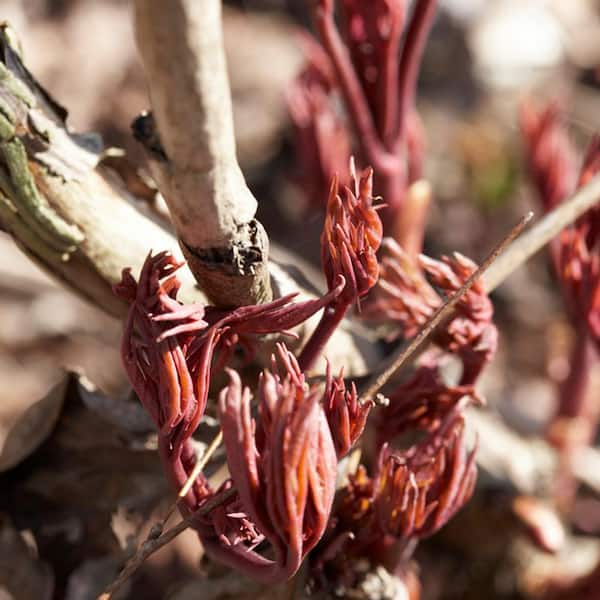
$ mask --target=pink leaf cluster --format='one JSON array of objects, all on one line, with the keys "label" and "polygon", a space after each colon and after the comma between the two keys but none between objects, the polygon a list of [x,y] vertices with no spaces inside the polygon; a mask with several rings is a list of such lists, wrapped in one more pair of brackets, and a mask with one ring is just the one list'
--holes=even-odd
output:
[{"label": "pink leaf cluster", "polygon": [[372,187],[373,183],[373,169],[366,169],[361,175],[357,175],[351,166],[351,177],[354,189],[346,187],[339,194],[337,178],[333,178],[331,185],[321,242],[321,259],[323,268],[330,290],[342,275],[347,285],[335,301],[348,305],[365,296],[377,281],[379,274],[379,267],[376,254],[382,241],[382,223],[373,205]]},{"label": "pink leaf cluster", "polygon": [[[210,555],[256,580],[271,583],[289,579],[324,536],[324,541],[317,553],[323,564],[337,552],[374,551],[372,558],[389,543],[405,542],[432,534],[457,512],[471,494],[475,478],[474,450],[467,453],[464,436],[464,396],[476,396],[472,385],[484,360],[474,361],[470,353],[488,358],[493,346],[484,344],[484,331],[491,326],[491,306],[481,286],[475,286],[437,338],[444,349],[459,354],[465,365],[462,382],[453,388],[442,383],[435,363],[420,369],[411,381],[398,387],[374,424],[379,460],[371,479],[362,466],[334,502],[338,462],[361,437],[374,401],[362,401],[353,382],[345,382],[342,371],[335,377],[328,366],[324,383],[309,385],[305,372],[313,360],[322,356],[323,346],[350,306],[364,297],[378,281],[380,267],[376,254],[382,239],[382,224],[373,204],[371,169],[357,175],[351,166],[350,185],[339,192],[334,179],[322,236],[322,260],[330,291],[323,297],[295,304],[291,295],[267,304],[224,310],[197,304],[185,305],[176,300],[180,284],[175,273],[181,266],[168,252],[148,256],[137,283],[127,269],[114,291],[130,303],[122,344],[123,360],[134,389],[157,426],[161,460],[176,491],[184,485],[197,462],[191,439],[205,412],[212,377],[226,368],[236,347],[241,346],[251,359],[265,334],[293,335],[293,328],[323,308],[322,318],[298,359],[280,343],[276,355],[260,376],[254,395],[235,370],[228,368],[229,383],[219,394],[218,411],[231,478],[215,491],[203,473],[194,481],[182,507]],[[379,298],[379,310],[415,329],[442,301],[419,271],[403,272],[401,252],[395,264],[388,258],[380,270],[387,272],[388,314]],[[441,262],[422,259],[421,264],[436,287],[452,293],[468,277],[476,265],[458,255]],[[427,435],[406,449],[393,449],[390,444],[403,432],[421,430]],[[234,489],[233,495],[205,515],[195,512],[222,491]],[[405,296],[399,300],[389,290],[403,285]]]}]

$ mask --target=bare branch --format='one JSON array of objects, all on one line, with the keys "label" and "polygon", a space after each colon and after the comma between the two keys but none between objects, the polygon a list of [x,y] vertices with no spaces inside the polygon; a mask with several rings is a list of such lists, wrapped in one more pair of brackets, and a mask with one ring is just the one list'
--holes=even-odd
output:
[{"label": "bare branch", "polygon": [[402,346],[387,359],[381,368],[372,375],[367,384],[365,392],[360,395],[366,399],[372,399],[376,394],[401,367],[423,347],[439,324],[451,315],[456,305],[460,300],[491,266],[502,253],[513,242],[533,216],[532,211],[526,215],[492,251],[476,271],[474,271],[461,287],[441,304],[406,347]]},{"label": "bare branch", "polygon": [[485,289],[490,292],[500,285],[503,281],[556,236],[562,230],[600,201],[600,174],[598,174],[569,198],[543,217],[506,251],[490,268],[484,276]]},{"label": "bare branch", "polygon": [[230,499],[236,492],[235,488],[230,488],[208,501],[189,518],[182,521],[157,538],[152,536],[153,529],[146,539],[140,546],[132,558],[128,561],[116,580],[109,585],[101,596],[97,600],[109,600],[112,596],[139,568],[145,561],[150,556],[172,541],[176,537],[188,528],[192,519],[208,514],[216,507]]},{"label": "bare branch", "polygon": [[156,126],[148,118],[137,122],[136,132],[151,149],[153,174],[168,205],[188,264],[207,295],[218,305],[231,306],[268,301],[271,297],[267,264],[268,256],[268,239],[261,224],[254,218],[257,204],[246,184],[236,158],[230,90],[226,71],[221,19],[221,0],[176,0],[166,3],[161,0],[135,0],[135,21],[137,41],[147,76]]}]

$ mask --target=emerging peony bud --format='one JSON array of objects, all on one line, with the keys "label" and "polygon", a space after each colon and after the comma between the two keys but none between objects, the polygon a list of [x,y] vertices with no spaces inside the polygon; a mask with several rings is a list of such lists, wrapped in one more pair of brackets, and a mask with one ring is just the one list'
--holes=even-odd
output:
[{"label": "emerging peony bud", "polygon": [[[477,281],[457,304],[454,315],[443,329],[435,336],[436,342],[445,349],[458,355],[463,363],[463,370],[460,385],[474,384],[486,364],[491,361],[497,349],[498,333],[493,321],[493,305],[486,292],[482,281]],[[451,257],[443,256],[440,262],[421,255],[419,262],[435,286],[449,295],[457,291],[477,268],[475,263],[456,251]]]},{"label": "emerging peony bud", "polygon": [[382,239],[382,223],[373,205],[372,184],[373,171],[369,167],[358,177],[351,163],[351,173],[354,189],[344,188],[341,195],[338,192],[337,178],[333,178],[330,190],[324,227],[321,239],[321,255],[322,265],[330,290],[341,274],[344,278],[347,284],[337,301],[340,303],[350,304],[365,296],[378,280],[379,268],[376,254]]},{"label": "emerging peony bud", "polygon": [[521,130],[526,147],[529,172],[544,206],[547,211],[553,208],[573,192],[577,179],[577,154],[561,123],[558,107],[555,103],[539,111],[532,103],[523,103],[520,112]]},{"label": "emerging peony bud", "polygon": [[385,554],[390,543],[399,542],[405,544],[411,539],[420,539],[433,534],[452,518],[469,499],[473,491],[476,478],[475,451],[467,452],[464,439],[464,419],[459,415],[454,415],[439,428],[419,443],[403,451],[393,451],[386,445],[381,448],[375,476],[370,478],[363,467],[359,468],[344,490],[336,511],[337,524],[334,536],[346,535],[347,551],[364,555],[366,549]]},{"label": "emerging peony bud", "polygon": [[363,317],[367,320],[385,324],[391,327],[388,339],[392,340],[401,335],[406,338],[413,337],[424,323],[428,320],[440,303],[439,296],[427,281],[418,265],[394,239],[387,237],[382,240],[382,257],[380,263],[380,278],[362,312]]},{"label": "emerging peony bud", "polygon": [[361,401],[358,396],[354,382],[347,391],[343,378],[343,371],[336,377],[332,376],[329,363],[327,367],[325,392],[323,398],[323,406],[330,428],[336,449],[338,459],[347,454],[350,449],[361,435],[364,429],[368,415],[374,404],[373,400]]},{"label": "emerging peony bud", "polygon": [[179,453],[184,440],[191,435],[198,425],[206,405],[211,359],[218,337],[214,330],[208,330],[204,306],[197,304],[184,306],[175,299],[180,285],[174,273],[183,264],[177,262],[172,255],[165,252],[153,256],[149,255],[143,267],[137,284],[128,269],[124,270],[122,281],[115,286],[115,293],[130,301],[131,305],[125,327],[122,343],[122,358],[130,380],[141,402],[155,422],[161,436],[169,440],[174,455]]},{"label": "emerging peony bud", "polygon": [[[590,142],[578,177],[576,165],[577,155],[566,133],[555,104],[539,112],[529,104],[525,104],[521,111],[522,130],[527,149],[531,175],[546,210],[553,208],[578,188],[586,184],[600,169],[600,141],[597,136]],[[551,245],[552,255],[556,272],[560,280],[563,293],[572,321],[578,326],[583,323],[598,345],[600,338],[600,259],[597,252],[600,239],[600,210],[596,207],[586,212],[574,225],[564,229]]]},{"label": "emerging peony bud", "polygon": [[475,449],[468,453],[465,447],[463,418],[459,417],[448,427],[441,427],[439,432],[405,452],[391,452],[386,445],[381,451],[375,485],[375,508],[382,531],[396,538],[418,537],[423,538],[433,534],[449,521],[471,497],[476,479]]},{"label": "emerging peony bud", "polygon": [[377,282],[379,270],[376,254],[382,239],[382,223],[372,203],[372,169],[366,170],[358,177],[351,159],[350,172],[354,190],[344,187],[342,195],[338,194],[338,184],[336,176],[332,180],[324,226],[321,238],[321,258],[322,266],[330,291],[338,281],[345,281],[344,289],[326,306],[318,326],[305,346],[299,358],[301,368],[308,371],[321,355],[327,341],[335,329],[340,323],[351,304],[360,301]]},{"label": "emerging peony bud", "polygon": [[[327,421],[319,401],[319,389],[308,389],[296,368],[292,368],[283,379],[265,370],[259,381],[258,395],[260,420],[257,425],[250,415],[250,391],[242,386],[238,374],[230,370],[230,385],[221,392],[219,403],[220,415],[229,468],[243,508],[262,536],[270,543],[274,553],[273,559],[266,559],[255,551],[244,547],[232,547],[231,564],[252,577],[265,582],[273,582],[288,579],[296,572],[307,552],[314,547],[325,531],[334,496],[337,461],[335,449]],[[222,555],[223,560],[228,561],[227,555]]]},{"label": "emerging peony bud", "polygon": [[378,440],[381,446],[386,441],[391,442],[396,437],[406,432],[415,431],[433,432],[439,428],[446,417],[455,408],[463,397],[468,396],[482,402],[472,385],[464,385],[450,386],[443,382],[437,365],[426,365],[420,367],[408,381],[396,387],[389,397],[389,404],[381,409],[377,423]]}]

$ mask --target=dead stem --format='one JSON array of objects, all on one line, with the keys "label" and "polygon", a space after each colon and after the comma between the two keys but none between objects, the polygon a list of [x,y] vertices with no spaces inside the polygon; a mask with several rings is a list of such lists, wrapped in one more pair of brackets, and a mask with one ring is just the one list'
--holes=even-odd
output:
[{"label": "dead stem", "polygon": [[490,292],[500,285],[503,281],[550,241],[564,228],[572,223],[600,200],[600,174],[597,174],[583,187],[543,217],[526,233],[507,250],[490,268],[483,279],[486,291]]},{"label": "dead stem", "polygon": [[523,230],[526,225],[533,217],[533,213],[529,211],[509,233],[491,252],[477,270],[473,272],[460,289],[453,294],[442,304],[436,310],[432,316],[422,327],[406,347],[401,347],[389,357],[380,371],[373,374],[367,383],[365,391],[360,395],[365,399],[373,399],[376,394],[387,382],[423,345],[429,338],[439,324],[450,315],[459,301],[482,276],[500,255],[515,239]]},{"label": "dead stem", "polygon": [[176,509],[180,501],[187,495],[195,481],[211,458],[214,453],[222,441],[222,430],[218,433],[204,452],[202,456],[196,463],[188,478],[182,487],[176,499],[169,508],[165,516],[160,523],[155,524],[148,535],[148,539],[157,538],[161,536],[168,521]]},{"label": "dead stem", "polygon": [[97,600],[110,600],[115,592],[119,590],[122,586],[137,570],[145,561],[149,557],[161,548],[169,543],[176,537],[190,526],[191,521],[196,518],[210,513],[214,508],[223,503],[233,496],[236,492],[235,488],[230,488],[208,501],[189,518],[182,521],[157,538],[153,539],[149,536],[140,546],[136,552],[128,561],[115,581],[110,584]]},{"label": "dead stem", "polygon": [[178,500],[186,496],[196,479],[204,468],[222,441],[223,437],[222,431],[220,430],[205,451],[202,457],[198,460],[186,482],[178,494]]}]

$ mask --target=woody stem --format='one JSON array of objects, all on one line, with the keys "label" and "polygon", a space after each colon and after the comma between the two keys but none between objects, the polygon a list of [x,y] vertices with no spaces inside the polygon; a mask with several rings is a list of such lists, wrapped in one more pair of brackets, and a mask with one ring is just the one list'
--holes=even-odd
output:
[{"label": "woody stem", "polygon": [[249,190],[237,160],[230,89],[226,67],[222,30],[222,0],[174,0],[166,3],[161,0],[137,0],[133,3],[136,38],[148,82],[153,112],[138,119],[134,127],[136,136],[148,148],[152,173],[167,204],[189,268],[214,304],[227,307],[268,302],[272,296],[268,268],[268,239],[263,227],[256,219],[257,201]]}]

